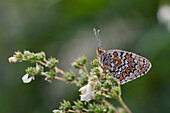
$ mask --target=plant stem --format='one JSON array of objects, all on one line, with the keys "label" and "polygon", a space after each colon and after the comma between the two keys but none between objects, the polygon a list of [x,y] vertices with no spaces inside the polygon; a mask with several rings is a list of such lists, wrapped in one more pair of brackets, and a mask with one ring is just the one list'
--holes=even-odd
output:
[{"label": "plant stem", "polygon": [[120,103],[128,113],[132,113],[130,110],[123,101],[121,97],[119,96],[118,95],[118,100]]},{"label": "plant stem", "polygon": [[88,112],[88,109],[84,108],[82,109],[87,112]]},{"label": "plant stem", "polygon": [[[62,74],[63,76],[67,76],[65,72],[62,70],[56,67],[54,67],[54,68],[57,74],[57,72],[58,72]],[[55,75],[55,79],[64,81],[68,81],[66,79],[56,76]],[[77,86],[82,87],[82,85],[78,83],[78,82],[74,80],[75,81],[70,82],[76,84]],[[39,63],[45,66],[46,66],[46,63],[42,62],[43,61],[38,61]],[[42,73],[42,75],[47,76],[49,76],[45,74],[47,73]],[[45,59],[45,61],[46,61],[46,60]]]},{"label": "plant stem", "polygon": [[77,86],[82,87],[81,83],[80,85],[75,79],[74,81],[70,82],[76,84]]},{"label": "plant stem", "polygon": [[107,98],[111,98],[111,96],[105,94],[101,94]]},{"label": "plant stem", "polygon": [[102,102],[106,103],[107,105],[115,111],[115,113],[120,113],[112,104],[107,101],[108,100],[103,99]]},{"label": "plant stem", "polygon": [[119,96],[121,96],[121,87],[119,83],[117,83],[119,88]]},{"label": "plant stem", "polygon": [[39,60],[38,62],[43,65],[46,66],[46,63],[43,62]]},{"label": "plant stem", "polygon": [[64,76],[67,76],[65,72],[62,70],[56,67],[53,68]]},{"label": "plant stem", "polygon": [[68,110],[68,112],[71,112],[76,113],[76,111],[72,110]]},{"label": "plant stem", "polygon": [[87,75],[88,73],[86,66],[84,64],[83,68],[85,71]]},{"label": "plant stem", "polygon": [[112,83],[108,77],[106,76],[108,75],[105,75],[107,80],[108,80],[111,85],[112,85]]},{"label": "plant stem", "polygon": [[66,81],[66,79],[56,76],[54,78],[58,80]]},{"label": "plant stem", "polygon": [[[66,76],[66,73],[62,70],[56,67],[53,68],[57,71],[55,72],[58,72],[62,74],[62,75]],[[38,61],[39,63],[45,66],[46,66],[46,63],[42,62],[43,61]]]},{"label": "plant stem", "polygon": [[130,109],[129,109],[122,99],[121,96],[121,87],[119,83],[117,83],[119,88],[119,96],[116,92],[112,92],[116,97],[116,98],[119,102],[124,108],[128,113],[131,113]]},{"label": "plant stem", "polygon": [[[62,70],[56,67],[53,68],[64,76],[67,76],[66,73]],[[74,81],[70,82],[76,84],[77,86],[82,87],[81,83],[80,85],[75,79]]]},{"label": "plant stem", "polygon": [[[67,80],[65,79],[57,76],[53,77],[58,80],[65,81]],[[43,75],[47,77],[50,76],[45,73],[46,72],[41,72],[41,75]]]},{"label": "plant stem", "polygon": [[[56,76],[54,78],[58,80],[65,81],[69,82],[65,79],[57,76]],[[73,83],[80,87],[82,87],[82,85],[78,83],[78,82],[74,80],[75,81],[73,81],[69,83]],[[42,72],[41,75],[48,76],[45,72]]]},{"label": "plant stem", "polygon": [[46,62],[47,62],[46,58],[42,59]]}]

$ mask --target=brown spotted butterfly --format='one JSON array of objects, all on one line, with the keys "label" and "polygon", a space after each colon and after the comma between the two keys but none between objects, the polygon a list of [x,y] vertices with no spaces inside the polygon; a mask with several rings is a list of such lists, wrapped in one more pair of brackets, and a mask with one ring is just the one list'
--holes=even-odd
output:
[{"label": "brown spotted butterfly", "polygon": [[108,50],[106,51],[101,48],[101,42],[99,34],[100,30],[99,29],[96,33],[96,29],[93,29],[94,33],[99,43],[99,47],[97,49],[97,54],[100,61],[100,63],[102,67],[106,67],[109,71],[110,73],[113,77],[118,83],[123,84],[133,80],[145,74],[150,70],[151,66],[151,65],[150,61],[145,58],[141,56],[131,52],[114,49],[112,50]]}]

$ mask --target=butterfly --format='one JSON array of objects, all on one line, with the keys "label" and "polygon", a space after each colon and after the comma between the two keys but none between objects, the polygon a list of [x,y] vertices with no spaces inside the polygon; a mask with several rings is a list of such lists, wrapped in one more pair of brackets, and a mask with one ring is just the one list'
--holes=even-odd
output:
[{"label": "butterfly", "polygon": [[99,62],[102,67],[106,67],[106,69],[108,69],[111,75],[118,83],[123,84],[133,80],[145,74],[150,70],[151,66],[151,65],[150,61],[146,59],[146,58],[136,54],[132,52],[124,51],[115,49],[111,50],[107,50],[107,51],[102,49],[101,44],[100,36],[99,34],[100,30],[99,29],[96,33],[96,29],[93,30],[97,40],[98,40],[99,44],[99,47],[97,49],[97,53],[99,60]]}]

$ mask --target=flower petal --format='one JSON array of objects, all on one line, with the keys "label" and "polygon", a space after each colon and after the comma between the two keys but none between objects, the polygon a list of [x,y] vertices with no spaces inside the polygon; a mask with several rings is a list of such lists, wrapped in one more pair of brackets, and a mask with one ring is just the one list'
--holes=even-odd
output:
[{"label": "flower petal", "polygon": [[40,66],[36,63],[36,71],[39,71],[40,70]]},{"label": "flower petal", "polygon": [[28,78],[29,75],[27,74],[29,73],[25,74],[22,78],[22,79],[24,83],[27,83],[32,82],[30,81],[34,78],[32,77],[30,77]]},{"label": "flower petal", "polygon": [[14,63],[17,62],[17,58],[15,57],[11,57],[8,59],[10,63]]},{"label": "flower petal", "polygon": [[89,81],[89,83],[78,90],[81,91],[80,100],[83,101],[90,101],[92,97],[93,98],[94,97],[94,93],[95,85],[94,87],[93,82]]}]

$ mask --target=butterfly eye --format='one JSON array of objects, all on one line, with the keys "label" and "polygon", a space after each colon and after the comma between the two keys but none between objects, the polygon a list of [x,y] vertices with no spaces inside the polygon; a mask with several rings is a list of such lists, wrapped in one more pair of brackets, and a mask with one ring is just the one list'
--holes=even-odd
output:
[{"label": "butterfly eye", "polygon": [[101,50],[98,51],[99,55],[101,55],[103,51]]}]

